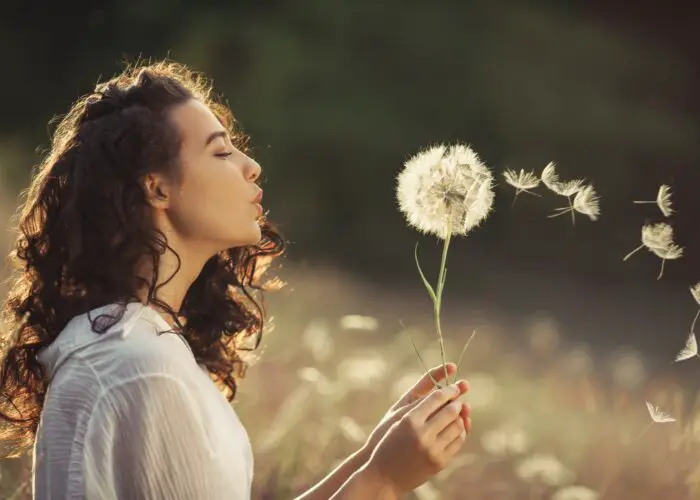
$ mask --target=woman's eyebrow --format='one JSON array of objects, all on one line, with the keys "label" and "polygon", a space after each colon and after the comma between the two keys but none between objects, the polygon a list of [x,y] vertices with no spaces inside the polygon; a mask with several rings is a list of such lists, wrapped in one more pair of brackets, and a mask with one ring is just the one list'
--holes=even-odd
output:
[{"label": "woman's eyebrow", "polygon": [[218,138],[222,138],[226,139],[228,136],[228,132],[223,130],[222,130],[211,133],[208,137],[205,143],[205,147],[207,146],[216,139]]}]

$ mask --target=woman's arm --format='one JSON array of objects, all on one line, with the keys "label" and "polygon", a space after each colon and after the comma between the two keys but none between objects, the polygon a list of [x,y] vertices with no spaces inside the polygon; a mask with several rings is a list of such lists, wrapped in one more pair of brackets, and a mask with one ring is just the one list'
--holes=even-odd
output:
[{"label": "woman's arm", "polygon": [[398,500],[400,495],[376,470],[372,464],[367,458],[363,448],[349,457],[337,468],[313,488],[294,500]]},{"label": "woman's arm", "polygon": [[345,460],[334,470],[330,473],[317,484],[300,496],[294,500],[328,500],[346,483],[351,476],[360,470],[360,468],[366,464],[369,458],[369,453],[364,447],[351,455]]}]

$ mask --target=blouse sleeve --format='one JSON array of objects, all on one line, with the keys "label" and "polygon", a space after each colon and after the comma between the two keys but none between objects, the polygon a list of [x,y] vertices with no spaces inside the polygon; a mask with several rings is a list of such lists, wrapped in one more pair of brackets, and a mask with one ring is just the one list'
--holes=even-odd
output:
[{"label": "blouse sleeve", "polygon": [[196,397],[182,380],[171,374],[151,374],[136,376],[104,391],[93,411],[85,435],[83,464],[85,498],[89,500],[129,499],[134,500],[193,500],[198,499],[219,500],[235,498],[235,482],[245,479],[233,477],[215,453],[212,438],[208,435],[205,418],[196,402]]}]

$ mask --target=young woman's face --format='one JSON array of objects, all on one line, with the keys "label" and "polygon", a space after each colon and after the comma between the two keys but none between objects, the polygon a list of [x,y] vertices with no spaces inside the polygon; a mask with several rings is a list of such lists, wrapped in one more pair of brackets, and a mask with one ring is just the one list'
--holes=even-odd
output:
[{"label": "young woman's face", "polygon": [[171,110],[171,118],[181,135],[180,172],[178,182],[168,186],[167,205],[166,213],[171,227],[185,243],[216,252],[238,246],[252,245],[260,241],[261,235],[258,219],[262,213],[261,200],[262,190],[254,183],[262,171],[259,164],[233,146],[226,130],[208,107],[200,101],[193,99]]}]

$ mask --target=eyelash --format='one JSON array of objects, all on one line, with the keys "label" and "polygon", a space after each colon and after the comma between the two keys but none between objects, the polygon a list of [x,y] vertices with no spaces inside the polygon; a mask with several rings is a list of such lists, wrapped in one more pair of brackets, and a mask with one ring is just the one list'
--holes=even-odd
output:
[{"label": "eyelash", "polygon": [[230,152],[226,152],[224,153],[219,153],[214,155],[221,158],[227,158],[229,157],[234,153]]}]

